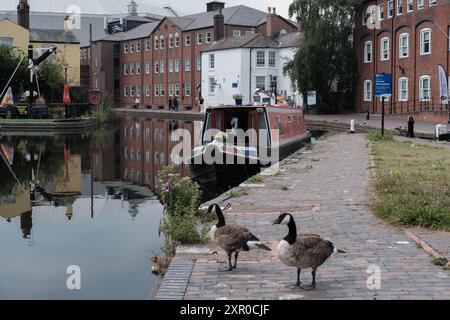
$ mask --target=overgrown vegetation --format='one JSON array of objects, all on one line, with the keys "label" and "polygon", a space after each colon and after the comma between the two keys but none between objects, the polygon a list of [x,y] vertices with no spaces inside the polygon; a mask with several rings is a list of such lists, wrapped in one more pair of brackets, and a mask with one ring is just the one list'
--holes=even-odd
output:
[{"label": "overgrown vegetation", "polygon": [[161,190],[161,199],[165,208],[164,216],[161,222],[160,230],[165,236],[165,242],[162,250],[165,256],[163,258],[153,257],[154,262],[159,274],[163,275],[176,251],[176,247],[180,244],[193,244],[206,242],[206,233],[205,229],[199,231],[196,223],[200,213],[199,208],[202,196],[201,188],[188,177],[181,177],[174,166],[168,166],[159,172],[159,187]]},{"label": "overgrown vegetation", "polygon": [[92,114],[92,116],[96,119],[98,123],[103,124],[109,122],[112,117],[113,113],[111,106],[112,105],[111,98],[112,97],[106,96],[104,97],[103,97],[98,105],[94,107]]},{"label": "overgrown vegetation", "polygon": [[248,192],[244,190],[238,189],[236,190],[234,190],[230,191],[229,196],[231,198],[238,198],[248,195]]},{"label": "overgrown vegetation", "polygon": [[377,215],[396,225],[405,226],[420,226],[435,230],[450,230],[450,169],[450,151],[446,149],[393,141],[392,136],[387,135],[383,138],[376,133],[369,133],[368,137],[372,143],[372,152],[374,157],[376,172],[375,186],[377,199],[371,207]]},{"label": "overgrown vegetation", "polygon": [[264,181],[264,177],[260,175],[258,175],[251,177],[247,182],[251,184],[256,184],[263,183]]}]

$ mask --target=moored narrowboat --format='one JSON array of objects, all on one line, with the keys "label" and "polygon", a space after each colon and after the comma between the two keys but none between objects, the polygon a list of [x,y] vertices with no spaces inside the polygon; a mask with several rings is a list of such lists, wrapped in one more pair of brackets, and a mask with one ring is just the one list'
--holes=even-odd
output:
[{"label": "moored narrowboat", "polygon": [[191,157],[188,162],[194,181],[198,182],[204,189],[214,193],[219,193],[236,186],[245,181],[250,177],[260,172],[262,168],[267,167],[276,163],[298,150],[311,140],[311,135],[307,128],[302,108],[291,107],[285,103],[276,105],[230,106],[209,107],[206,111],[204,122],[202,138],[202,145],[194,148]]}]

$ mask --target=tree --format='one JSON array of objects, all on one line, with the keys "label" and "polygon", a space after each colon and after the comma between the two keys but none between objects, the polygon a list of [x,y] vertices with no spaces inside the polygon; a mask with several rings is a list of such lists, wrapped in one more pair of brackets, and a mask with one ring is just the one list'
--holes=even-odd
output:
[{"label": "tree", "polygon": [[[61,102],[62,100],[64,83],[65,83],[63,66],[59,60],[50,58],[38,66],[37,72],[39,83],[39,88],[41,93],[48,101],[55,102]],[[0,90],[3,90],[18,64],[25,53],[16,50],[0,44]],[[17,100],[22,90],[28,90],[30,78],[29,79],[28,61],[27,56],[22,62],[10,85]],[[36,77],[34,78],[33,91],[37,91]]]},{"label": "tree", "polygon": [[289,9],[289,15],[302,22],[303,28],[303,38],[298,47],[293,59],[286,64],[283,72],[291,77],[305,98],[309,90],[316,90],[317,103],[319,111],[335,111],[338,106],[338,102],[341,97],[351,102],[356,75],[356,65],[353,50],[352,39],[354,28],[354,11],[361,1],[357,0],[294,0]]},{"label": "tree", "polygon": [[[14,71],[22,58],[26,54],[22,52],[4,45],[0,45],[0,95],[3,90],[7,84]],[[25,89],[22,85],[25,81],[29,81],[27,67],[28,61],[25,57],[20,65],[17,71],[15,76],[11,82],[9,86],[11,86],[16,99],[19,97],[21,89]]]},{"label": "tree", "polygon": [[37,72],[39,81],[39,85],[41,93],[47,100],[47,102],[62,102],[64,83],[65,85],[64,73],[64,69],[60,61],[53,59],[49,59],[42,63],[38,68]]}]

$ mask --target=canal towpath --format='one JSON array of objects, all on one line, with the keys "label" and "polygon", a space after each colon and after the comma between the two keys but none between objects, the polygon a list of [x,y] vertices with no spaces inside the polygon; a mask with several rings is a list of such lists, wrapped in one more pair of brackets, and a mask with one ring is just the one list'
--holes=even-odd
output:
[{"label": "canal towpath", "polygon": [[[216,248],[206,246],[203,252],[184,247],[179,249],[154,299],[226,300],[267,299],[281,300],[304,299],[450,299],[450,272],[432,264],[429,254],[408,237],[403,230],[392,226],[382,221],[369,211],[368,204],[373,194],[371,187],[372,172],[369,145],[364,135],[337,134],[317,142],[311,150],[300,150],[281,163],[281,170],[277,175],[264,177],[264,181],[258,184],[246,184],[239,186],[241,197],[222,198],[221,207],[231,202],[231,208],[224,213],[228,223],[238,223],[246,226],[272,248],[272,252],[254,251],[241,253],[237,269],[229,273],[219,272],[226,264],[226,256],[219,249],[220,255],[210,255]],[[332,256],[319,270],[317,276],[317,289],[309,291],[286,288],[295,281],[296,271],[282,264],[278,259],[275,251],[278,241],[287,234],[287,228],[282,226],[272,226],[270,222],[281,212],[291,212],[295,218],[299,232],[320,234],[348,253]],[[374,288],[367,284],[374,270],[379,270],[380,287]],[[302,281],[308,284],[311,280],[311,274],[306,270],[302,275]],[[442,242],[449,234],[441,234],[438,240]]]}]

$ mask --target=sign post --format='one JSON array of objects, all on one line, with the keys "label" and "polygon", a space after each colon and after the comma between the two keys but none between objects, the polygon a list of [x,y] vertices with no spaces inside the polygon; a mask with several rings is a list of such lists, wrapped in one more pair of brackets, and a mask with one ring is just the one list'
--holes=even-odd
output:
[{"label": "sign post", "polygon": [[385,124],[385,98],[392,95],[392,74],[390,73],[378,73],[376,74],[375,75],[375,96],[377,97],[381,97],[382,110],[382,114],[381,133],[384,138]]}]

